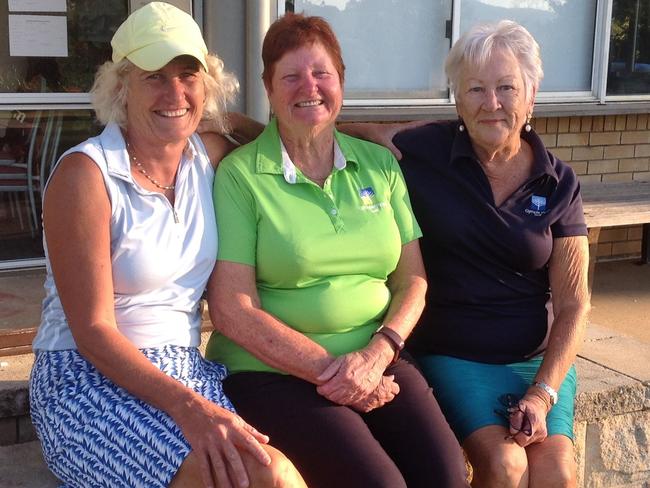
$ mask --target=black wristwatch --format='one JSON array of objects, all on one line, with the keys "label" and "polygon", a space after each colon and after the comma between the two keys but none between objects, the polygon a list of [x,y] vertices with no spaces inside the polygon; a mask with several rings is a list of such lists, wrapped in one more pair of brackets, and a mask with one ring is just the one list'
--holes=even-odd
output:
[{"label": "black wristwatch", "polygon": [[400,351],[403,350],[405,343],[401,336],[394,330],[388,327],[382,325],[374,332],[373,336],[377,334],[381,334],[387,338],[393,347],[394,351],[394,357],[390,364],[395,364],[399,357]]}]

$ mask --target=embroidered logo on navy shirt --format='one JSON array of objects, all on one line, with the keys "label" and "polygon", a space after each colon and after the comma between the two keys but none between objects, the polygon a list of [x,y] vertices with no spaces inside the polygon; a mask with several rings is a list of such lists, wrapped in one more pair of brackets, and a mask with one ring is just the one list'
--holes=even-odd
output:
[{"label": "embroidered logo on navy shirt", "polygon": [[525,209],[525,213],[531,215],[539,217],[543,215],[548,212],[546,205],[546,197],[533,194],[531,197],[531,199],[529,207]]}]

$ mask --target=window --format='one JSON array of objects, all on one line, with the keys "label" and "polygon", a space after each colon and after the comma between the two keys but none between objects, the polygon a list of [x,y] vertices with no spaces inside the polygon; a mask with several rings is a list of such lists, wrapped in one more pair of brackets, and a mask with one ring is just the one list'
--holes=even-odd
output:
[{"label": "window", "polygon": [[567,1],[559,0],[463,0],[460,9],[460,31],[464,32],[477,23],[486,22],[493,22],[503,19],[511,19],[526,27],[537,41],[540,46],[545,75],[540,88],[540,92],[592,92],[592,66],[596,13],[596,0]]},{"label": "window", "polygon": [[588,102],[614,100],[650,99],[650,3],[640,0],[454,0],[396,2],[392,0],[288,0],[279,9],[279,13],[289,10],[325,17],[332,24],[341,42],[346,63],[350,68],[346,74],[346,105],[442,105],[451,103],[443,71],[443,63],[451,42],[475,23],[511,19],[523,24],[540,44],[545,75],[540,88],[537,102]]},{"label": "window", "polygon": [[42,262],[43,252],[41,219],[43,186],[49,175],[51,167],[63,151],[100,131],[94,121],[94,113],[90,110],[88,93],[98,66],[110,58],[110,41],[116,28],[127,16],[130,0],[68,1],[64,2],[0,2],[0,30],[5,33],[0,44],[0,269],[37,265]]},{"label": "window", "polygon": [[0,112],[0,269],[14,267],[21,264],[32,265],[43,256],[41,219],[43,186],[49,175],[52,165],[64,150],[99,132],[99,127],[95,125],[93,110],[10,110]]},{"label": "window", "polygon": [[325,17],[336,32],[342,47],[345,65],[352,68],[346,71],[346,96],[352,99],[376,98],[387,99],[447,99],[448,92],[443,71],[443,62],[450,45],[445,26],[450,18],[451,0],[435,2],[428,0],[411,0],[404,2],[370,0],[362,1],[331,0],[327,1],[295,0],[294,11]]},{"label": "window", "polygon": [[607,85],[607,95],[650,94],[650,5],[647,1],[633,0],[614,0],[612,8],[612,14]]},{"label": "window", "polygon": [[[15,103],[22,100],[29,103],[42,102],[63,103],[72,101],[88,102],[87,93],[91,87],[97,67],[111,57],[110,40],[114,31],[127,15],[127,0],[108,0],[100,2],[86,2],[68,1],[65,12],[39,12],[7,11],[7,2],[0,6],[1,22],[5,23],[3,31],[8,33],[0,49],[0,102]],[[38,29],[58,35],[57,47],[48,49],[46,35],[37,35]],[[44,50],[43,55],[39,55],[39,50]]]}]

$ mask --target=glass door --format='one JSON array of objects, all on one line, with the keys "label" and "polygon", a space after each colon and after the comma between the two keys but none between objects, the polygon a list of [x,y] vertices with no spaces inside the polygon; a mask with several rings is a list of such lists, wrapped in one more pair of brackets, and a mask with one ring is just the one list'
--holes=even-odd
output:
[{"label": "glass door", "polygon": [[[0,1],[0,270],[44,265],[41,220],[43,187],[55,162],[64,151],[100,131],[91,108],[89,93],[97,68],[111,57],[111,36],[129,13],[151,0],[38,0],[22,1]],[[189,13],[192,9],[192,0],[168,0],[173,4]]]}]

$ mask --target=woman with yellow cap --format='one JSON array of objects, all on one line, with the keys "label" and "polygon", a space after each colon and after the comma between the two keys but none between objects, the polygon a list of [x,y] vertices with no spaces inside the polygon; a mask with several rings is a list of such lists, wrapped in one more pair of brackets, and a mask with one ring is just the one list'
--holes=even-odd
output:
[{"label": "woman with yellow cap", "polygon": [[47,267],[42,322],[34,344],[36,356],[30,386],[32,418],[50,469],[68,486],[220,486],[305,486],[288,459],[267,444],[269,439],[236,415],[220,384],[226,373],[224,366],[204,361],[199,352],[201,316],[199,302],[216,258],[217,238],[211,191],[216,162],[230,150],[228,141],[217,135],[196,136],[195,131],[201,118],[212,118],[223,127],[223,108],[238,86],[234,78],[223,71],[223,62],[208,53],[199,28],[190,16],[167,3],[153,2],[134,12],[118,29],[112,41],[113,58],[99,69],[92,93],[98,119],[107,125],[102,133],[67,151],[58,162],[46,188],[43,213]]}]

